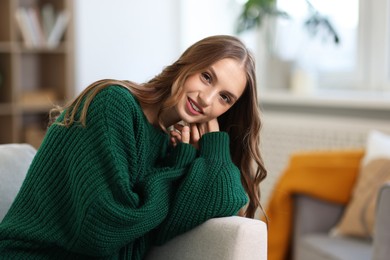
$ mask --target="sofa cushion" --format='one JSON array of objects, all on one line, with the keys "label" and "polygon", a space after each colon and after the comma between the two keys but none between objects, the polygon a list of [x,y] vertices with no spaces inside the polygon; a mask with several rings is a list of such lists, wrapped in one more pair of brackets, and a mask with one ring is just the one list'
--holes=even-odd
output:
[{"label": "sofa cushion", "polygon": [[32,160],[35,155],[36,151],[31,145],[25,144],[2,144],[0,147],[0,222],[4,217],[16,196],[21,186],[27,172],[29,166]]},{"label": "sofa cushion", "polygon": [[362,166],[363,166],[367,165],[370,161],[381,158],[386,158],[390,159],[390,135],[374,130],[373,130],[369,132],[365,149],[365,154],[363,158],[362,159]]},{"label": "sofa cushion", "polygon": [[390,181],[390,136],[384,134],[376,131],[373,131],[369,134],[367,142],[366,153],[363,159],[357,181],[355,185],[351,199],[346,208],[340,221],[331,232],[334,235],[350,235],[369,238],[373,236],[377,196],[380,188],[385,182]]},{"label": "sofa cushion", "polygon": [[369,240],[349,237],[332,237],[326,234],[322,233],[323,234],[312,234],[304,236],[300,241],[297,249],[298,251],[296,255],[298,260],[352,260],[350,259],[359,260],[364,260],[371,259],[372,249],[371,241]]},{"label": "sofa cushion", "polygon": [[354,190],[352,199],[347,206],[340,221],[332,233],[338,235],[350,235],[369,238],[373,236],[376,208],[378,193],[383,184],[390,180],[390,159],[377,159],[370,162],[362,168]]}]

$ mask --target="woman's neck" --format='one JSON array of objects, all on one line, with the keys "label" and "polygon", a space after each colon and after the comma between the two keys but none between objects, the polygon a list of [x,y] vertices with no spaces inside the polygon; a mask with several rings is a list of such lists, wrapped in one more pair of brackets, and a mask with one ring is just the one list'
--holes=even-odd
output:
[{"label": "woman's neck", "polygon": [[[149,123],[156,127],[161,128],[159,122],[158,113],[160,110],[161,104],[160,106],[144,104],[141,104],[142,109]],[[161,119],[164,126],[167,128],[172,125],[173,125],[181,120],[177,115],[175,108],[171,108],[163,111],[161,115]]]}]

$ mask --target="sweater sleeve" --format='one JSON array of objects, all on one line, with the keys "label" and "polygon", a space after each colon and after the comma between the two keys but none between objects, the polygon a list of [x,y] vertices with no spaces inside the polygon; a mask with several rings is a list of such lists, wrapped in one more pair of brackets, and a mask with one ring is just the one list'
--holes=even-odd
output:
[{"label": "sweater sleeve", "polygon": [[[161,245],[173,237],[189,230],[211,218],[235,215],[247,202],[247,197],[241,183],[239,170],[230,159],[229,140],[227,133],[221,132],[214,132],[203,135],[200,141],[200,152],[198,157],[190,163],[179,165],[181,167],[187,167],[187,171],[176,192],[176,194],[167,217],[154,233],[155,237],[154,244]],[[180,143],[178,148],[183,149],[179,146],[192,146]]]}]

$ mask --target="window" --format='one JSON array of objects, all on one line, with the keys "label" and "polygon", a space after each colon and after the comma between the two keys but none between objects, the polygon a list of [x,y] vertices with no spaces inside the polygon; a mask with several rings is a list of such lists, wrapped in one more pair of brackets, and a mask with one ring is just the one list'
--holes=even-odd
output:
[{"label": "window", "polygon": [[[275,46],[275,53],[282,60],[291,62],[294,66],[304,70],[316,73],[318,87],[323,88],[352,89],[369,89],[378,90],[389,89],[389,69],[389,0],[310,0],[310,4],[305,0],[277,0],[278,8],[290,13],[291,19],[278,19],[276,23]],[[304,25],[311,10],[309,4],[327,18],[334,26],[340,38],[340,44],[334,44],[326,31],[320,29],[314,37],[310,37]]]},{"label": "window", "polygon": [[[288,88],[291,81],[296,75],[297,68],[315,76],[316,82],[316,87],[324,89],[383,90],[390,91],[390,18],[390,0],[310,0],[311,5],[328,19],[334,26],[340,38],[340,44],[335,45],[325,30],[319,30],[315,37],[310,37],[304,26],[310,11],[306,0],[277,0],[278,8],[284,10],[290,15],[291,19],[277,18],[273,28],[272,54],[264,65],[263,54],[259,47],[261,41],[254,31],[242,33],[238,36],[255,52],[260,74],[262,66],[268,68],[266,73],[257,77],[261,88],[265,85],[266,89],[281,88]],[[235,34],[235,27],[240,10],[246,0],[218,0],[214,1],[198,0],[182,0],[180,4],[180,33],[181,49],[183,50],[199,39],[212,34]]]}]

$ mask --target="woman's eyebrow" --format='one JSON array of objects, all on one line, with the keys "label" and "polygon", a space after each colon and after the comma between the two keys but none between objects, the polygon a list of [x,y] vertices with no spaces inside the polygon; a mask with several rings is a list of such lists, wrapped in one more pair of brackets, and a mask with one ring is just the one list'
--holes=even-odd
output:
[{"label": "woman's eyebrow", "polygon": [[216,73],[215,72],[214,68],[212,67],[209,68],[211,75],[212,73],[213,80],[216,84],[218,81],[218,77]]},{"label": "woman's eyebrow", "polygon": [[[213,78],[213,82],[216,83],[218,82],[218,78],[213,67],[210,67],[209,69],[211,74]],[[234,94],[229,91],[226,91],[227,95],[228,93],[236,102],[238,99],[238,97]]]},{"label": "woman's eyebrow", "polygon": [[237,101],[238,99],[238,97],[232,93],[228,91],[227,92],[231,97],[231,98],[235,100],[233,101]]}]

